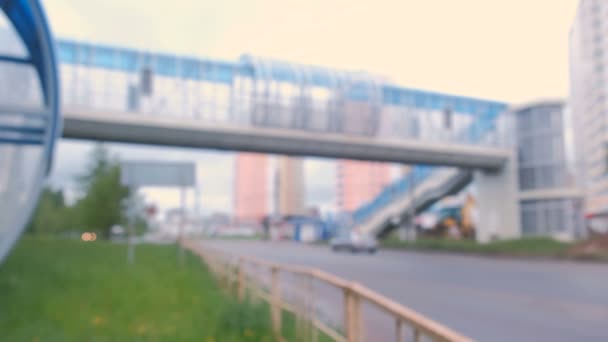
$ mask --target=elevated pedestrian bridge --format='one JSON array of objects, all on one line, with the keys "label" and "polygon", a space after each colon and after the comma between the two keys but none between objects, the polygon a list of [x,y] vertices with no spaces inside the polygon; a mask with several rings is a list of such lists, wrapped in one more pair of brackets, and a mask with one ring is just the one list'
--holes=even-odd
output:
[{"label": "elevated pedestrian bridge", "polygon": [[508,155],[508,142],[505,138],[508,122],[500,115],[506,106],[502,103],[400,87],[381,77],[362,72],[334,70],[321,67],[302,65],[244,55],[237,63],[181,57],[60,40],[58,48],[61,65],[64,136],[69,138],[96,139],[109,141],[340,158],[489,169],[501,168]]}]

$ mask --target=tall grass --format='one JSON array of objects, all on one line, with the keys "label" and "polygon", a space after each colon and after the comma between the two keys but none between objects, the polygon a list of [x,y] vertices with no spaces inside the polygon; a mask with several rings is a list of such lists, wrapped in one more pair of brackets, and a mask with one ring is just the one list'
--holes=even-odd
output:
[{"label": "tall grass", "polygon": [[135,265],[126,264],[126,246],[100,241],[86,243],[73,240],[58,240],[46,238],[24,238],[0,268],[0,340],[7,341],[267,341],[273,340],[267,307],[237,302],[223,293],[198,257],[188,253],[183,263],[178,263],[176,246],[138,245]]}]

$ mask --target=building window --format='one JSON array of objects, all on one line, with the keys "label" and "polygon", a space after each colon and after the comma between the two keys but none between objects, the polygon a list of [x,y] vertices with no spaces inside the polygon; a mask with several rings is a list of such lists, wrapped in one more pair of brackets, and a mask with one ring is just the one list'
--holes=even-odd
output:
[{"label": "building window", "polygon": [[522,203],[521,219],[522,229],[522,233],[525,235],[535,235],[536,231],[536,213],[533,207],[531,209],[530,204],[526,203]]},{"label": "building window", "polygon": [[605,143],[604,146],[604,174],[608,173],[608,143]]},{"label": "building window", "polygon": [[521,140],[520,139],[519,154],[519,160],[521,165],[524,166],[532,163],[534,160],[532,153],[532,149],[530,148],[530,144],[525,142],[531,140],[530,138],[525,138]]},{"label": "building window", "polygon": [[452,127],[452,110],[449,108],[445,108],[443,112],[443,116],[444,126],[445,129],[451,129]]},{"label": "building window", "polygon": [[603,56],[603,50],[600,48],[596,48],[594,52],[594,56],[597,58],[599,58]]},{"label": "building window", "polygon": [[524,190],[533,189],[535,188],[535,181],[534,168],[530,167],[521,167],[519,171],[519,175],[520,189]]},{"label": "building window", "polygon": [[599,14],[601,10],[601,3],[598,1],[594,1],[591,7],[591,13],[594,14]]},{"label": "building window", "polygon": [[595,72],[598,72],[599,73],[604,71],[604,65],[601,63],[599,63],[595,65]]},{"label": "building window", "polygon": [[531,114],[529,110],[525,110],[521,112],[520,112],[517,118],[517,126],[518,132],[524,132],[528,130],[531,126]]},{"label": "building window", "polygon": [[596,36],[595,34],[593,41],[597,44],[601,44],[602,40],[602,35],[598,34]]}]

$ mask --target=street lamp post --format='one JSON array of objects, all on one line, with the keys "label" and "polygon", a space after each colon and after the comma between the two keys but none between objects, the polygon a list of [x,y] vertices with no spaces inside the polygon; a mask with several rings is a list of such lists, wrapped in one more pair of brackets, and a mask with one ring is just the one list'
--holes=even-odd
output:
[{"label": "street lamp post", "polygon": [[410,204],[408,212],[408,218],[406,222],[406,239],[408,240],[412,239],[415,235],[415,217],[416,213],[415,202],[415,188],[416,182],[414,170],[415,169],[411,168],[409,176],[409,188]]}]

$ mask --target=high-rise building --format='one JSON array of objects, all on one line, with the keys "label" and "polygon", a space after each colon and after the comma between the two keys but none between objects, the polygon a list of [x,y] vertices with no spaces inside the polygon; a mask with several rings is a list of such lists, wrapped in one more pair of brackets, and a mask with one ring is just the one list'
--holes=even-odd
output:
[{"label": "high-rise building", "polygon": [[391,180],[390,165],[384,163],[349,160],[339,160],[337,168],[337,182],[338,206],[340,210],[350,212],[355,210],[365,203],[377,196],[384,187],[389,184]]},{"label": "high-rise building", "polygon": [[235,162],[234,205],[234,217],[241,222],[261,222],[264,216],[271,214],[288,215],[305,214],[304,197],[303,164],[301,159],[284,156],[274,158],[266,154],[246,153],[238,153]]},{"label": "high-rise building", "polygon": [[268,181],[269,164],[269,160],[268,156],[264,154],[248,153],[238,153],[235,158],[234,209],[234,217],[241,222],[260,222],[264,216],[270,213],[269,200],[271,193],[271,185]]},{"label": "high-rise building", "polygon": [[582,168],[584,175],[584,185],[586,197],[585,209],[587,214],[596,214],[608,211],[608,160],[607,156],[608,134],[608,90],[606,81],[608,70],[608,17],[608,2],[601,0],[580,0],[570,32],[569,50],[570,60],[570,99],[569,103],[574,119],[574,138],[581,160]]},{"label": "high-rise building", "polygon": [[278,181],[276,185],[278,188],[278,213],[281,215],[295,215],[304,214],[305,210],[304,205],[304,188],[303,163],[300,158],[282,156],[278,158]]}]

